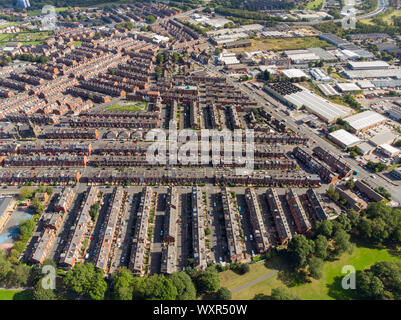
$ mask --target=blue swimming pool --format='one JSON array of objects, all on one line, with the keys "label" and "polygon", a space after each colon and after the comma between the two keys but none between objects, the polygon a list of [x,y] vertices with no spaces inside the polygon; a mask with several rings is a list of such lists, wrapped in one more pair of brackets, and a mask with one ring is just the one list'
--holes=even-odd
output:
[{"label": "blue swimming pool", "polygon": [[3,244],[12,243],[15,241],[15,237],[19,232],[18,225],[25,221],[30,219],[33,216],[30,213],[22,211],[15,211],[17,212],[13,212],[6,226],[3,230],[3,231],[0,235],[0,245]]}]

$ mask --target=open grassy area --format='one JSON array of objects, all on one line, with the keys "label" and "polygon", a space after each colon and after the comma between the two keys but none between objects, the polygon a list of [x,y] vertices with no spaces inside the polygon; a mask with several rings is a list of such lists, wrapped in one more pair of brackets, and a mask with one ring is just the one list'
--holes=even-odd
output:
[{"label": "open grassy area", "polygon": [[[327,300],[340,299],[345,300],[354,298],[352,290],[346,291],[341,288],[342,270],[343,266],[348,265],[354,266],[356,270],[362,270],[367,268],[376,262],[381,261],[401,261],[401,257],[392,256],[386,249],[377,249],[362,247],[356,247],[352,255],[345,254],[339,259],[335,261],[325,263],[323,269],[323,277],[319,280],[313,280],[309,283],[302,284],[290,287],[292,291],[303,299],[312,300],[319,300],[317,299]],[[284,267],[282,272],[251,286],[233,294],[233,299],[252,299],[255,295],[260,293],[270,295],[272,287],[286,286],[287,281],[286,276],[291,280],[291,274]],[[251,266],[250,272],[242,276],[236,274],[231,271],[226,271],[220,274],[221,285],[225,286],[231,290],[254,280],[265,274],[269,273],[272,269],[262,263],[258,263]]]},{"label": "open grassy area", "polygon": [[[386,24],[390,25],[393,25],[392,17],[400,17],[401,15],[401,10],[387,10],[386,12],[381,15],[377,16],[380,17]],[[364,19],[360,21],[363,23],[372,25],[374,24],[373,19],[374,18],[370,18],[368,19]]]},{"label": "open grassy area", "polygon": [[31,298],[31,291],[27,290],[0,290],[0,300],[30,300]]},{"label": "open grassy area", "polygon": [[26,31],[12,34],[0,34],[0,45],[4,45],[8,42],[20,42],[24,44],[24,45],[33,44],[41,44],[47,39],[51,36],[52,33],[48,31],[32,32],[24,32]]},{"label": "open grassy area", "polygon": [[121,111],[128,112],[126,111],[133,112],[142,111],[146,111],[148,107],[148,102],[142,101],[138,101],[132,104],[123,105],[117,104],[113,104],[106,107],[105,109],[109,111]]},{"label": "open grassy area", "polygon": [[255,39],[251,39],[252,44],[250,47],[242,48],[236,48],[227,51],[236,52],[252,51],[267,50],[281,50],[302,49],[314,47],[321,47],[330,46],[326,41],[318,39],[317,37],[301,37],[297,38],[289,38]]},{"label": "open grassy area", "polygon": [[312,10],[315,9],[320,8],[323,2],[323,0],[316,0],[309,2],[306,6],[305,8],[308,10]]},{"label": "open grassy area", "polygon": [[272,259],[267,263],[261,261],[256,263],[250,264],[250,272],[240,276],[236,273],[230,270],[220,273],[220,277],[221,285],[222,286],[226,287],[231,290],[239,287],[254,280],[267,274],[277,268],[281,261],[278,257]]}]

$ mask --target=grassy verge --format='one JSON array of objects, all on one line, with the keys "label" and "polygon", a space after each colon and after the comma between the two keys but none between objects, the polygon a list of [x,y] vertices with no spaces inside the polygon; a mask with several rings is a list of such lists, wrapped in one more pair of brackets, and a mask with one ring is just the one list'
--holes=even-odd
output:
[{"label": "grassy verge", "polygon": [[315,0],[310,2],[306,5],[305,9],[306,8],[307,10],[311,10],[319,8],[322,6],[323,0]]},{"label": "grassy verge", "polygon": [[31,291],[29,290],[0,290],[0,300],[30,300],[31,298]]}]

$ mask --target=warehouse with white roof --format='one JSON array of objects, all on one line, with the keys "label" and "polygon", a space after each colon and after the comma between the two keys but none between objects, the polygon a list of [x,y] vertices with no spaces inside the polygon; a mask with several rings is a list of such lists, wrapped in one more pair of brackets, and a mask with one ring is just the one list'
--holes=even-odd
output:
[{"label": "warehouse with white roof", "polygon": [[343,129],[342,129],[329,133],[329,139],[338,145],[343,148],[346,148],[354,146],[361,142],[359,138],[354,135]]},{"label": "warehouse with white roof", "polygon": [[264,87],[264,90],[271,94],[287,105],[296,109],[299,109],[303,107],[309,112],[315,115],[322,120],[329,123],[333,123],[339,118],[343,118],[352,114],[352,109],[344,106],[333,103],[311,92],[300,86],[295,86],[294,84],[287,82],[280,82],[278,83],[269,84]]},{"label": "warehouse with white roof", "polygon": [[377,126],[381,124],[387,120],[385,117],[375,112],[371,111],[365,111],[344,119],[344,120],[348,122],[353,132],[363,132],[369,129]]},{"label": "warehouse with white roof", "polygon": [[284,69],[286,70],[282,70],[282,72],[285,76],[289,78],[289,79],[300,78],[304,77],[308,79],[310,78],[306,73],[299,69]]},{"label": "warehouse with white roof", "polygon": [[384,69],[388,69],[390,66],[387,62],[383,61],[356,61],[354,62],[349,62],[348,64],[351,69],[356,70],[371,70]]},{"label": "warehouse with white roof", "polygon": [[336,85],[340,92],[347,92],[358,91],[362,89],[355,84],[353,83],[337,83]]},{"label": "warehouse with white roof", "polygon": [[310,113],[314,114],[322,120],[326,122],[331,123],[335,122],[339,118],[344,118],[352,113],[352,109],[333,103],[317,95],[305,90],[288,95],[284,98],[291,103],[299,108],[303,106]]}]

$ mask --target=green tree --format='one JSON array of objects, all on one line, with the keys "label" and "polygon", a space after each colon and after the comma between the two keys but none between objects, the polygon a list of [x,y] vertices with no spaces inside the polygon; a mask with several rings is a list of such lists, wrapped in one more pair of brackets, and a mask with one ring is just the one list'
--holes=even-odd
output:
[{"label": "green tree", "polygon": [[311,257],[309,260],[309,273],[312,278],[317,279],[321,279],[322,275],[323,275],[322,271],[323,265],[323,260],[317,257]]},{"label": "green tree", "polygon": [[217,291],[220,287],[220,282],[219,275],[217,271],[214,267],[210,267],[205,270],[198,273],[195,278],[195,284],[197,291],[198,294],[213,292]]},{"label": "green tree", "polygon": [[8,286],[21,287],[27,286],[29,280],[30,274],[30,267],[26,265],[22,264],[18,264],[13,266],[12,271],[8,274],[7,278],[7,282]]},{"label": "green tree", "polygon": [[318,235],[316,239],[314,241],[315,247],[314,252],[316,256],[324,260],[325,258],[326,260],[329,254],[328,248],[329,250],[329,246],[327,238],[323,235]]},{"label": "green tree", "polygon": [[40,214],[44,211],[45,207],[43,203],[37,198],[34,198],[33,201],[33,206],[36,214]]},{"label": "green tree", "polygon": [[346,252],[351,254],[353,250],[353,246],[350,241],[350,236],[345,230],[341,229],[340,229],[335,232],[333,237],[334,241],[335,245],[334,243],[335,252],[337,255],[341,255],[342,253]]},{"label": "green tree", "polygon": [[19,192],[19,199],[22,200],[28,199],[32,198],[34,192],[32,188],[30,187],[22,187]]},{"label": "green tree", "polygon": [[357,282],[356,286],[358,295],[363,298],[372,299],[379,299],[384,292],[384,286],[382,281],[378,277],[374,275],[374,273],[367,271],[365,271],[360,273],[357,277]]},{"label": "green tree", "polygon": [[161,274],[155,274],[145,279],[145,282],[143,298],[147,300],[175,300],[177,297],[177,289],[174,285],[171,279]]},{"label": "green tree", "polygon": [[107,289],[107,284],[104,278],[103,270],[100,269],[96,270],[92,263],[88,263],[84,264],[76,264],[73,269],[67,272],[64,278],[64,283],[67,289],[76,294],[89,297],[95,300],[100,300],[104,298],[104,295]]},{"label": "green tree", "polygon": [[172,274],[169,276],[177,290],[177,300],[192,300],[196,299],[196,290],[193,282],[188,274],[184,272],[176,272]]},{"label": "green tree", "polygon": [[333,230],[333,225],[331,221],[329,220],[325,220],[320,222],[320,221],[316,223],[316,230],[317,234],[319,234],[323,235],[328,238],[331,237]]},{"label": "green tree", "polygon": [[40,281],[35,285],[33,292],[32,293],[32,299],[35,300],[57,300],[57,296],[54,291],[55,290],[49,289],[44,289]]},{"label": "green tree", "polygon": [[46,187],[46,192],[50,197],[53,193],[53,188],[51,186],[47,186],[49,187]]},{"label": "green tree", "polygon": [[308,240],[304,235],[296,234],[289,243],[287,250],[296,268],[302,268],[306,266],[308,257],[313,253],[314,249],[314,244],[312,240]]},{"label": "green tree", "polygon": [[156,22],[156,18],[152,15],[147,15],[145,19],[148,24],[154,24],[152,23]]},{"label": "green tree", "polygon": [[231,291],[229,290],[225,287],[221,287],[216,293],[216,299],[219,300],[231,300],[232,296]]},{"label": "green tree", "polygon": [[2,282],[7,278],[9,273],[12,271],[12,265],[8,260],[1,250],[0,251],[0,283],[4,283]]},{"label": "green tree", "polygon": [[292,293],[291,290],[286,287],[279,287],[271,289],[271,293],[270,300],[301,300],[298,296]]},{"label": "green tree", "polygon": [[130,270],[125,267],[122,267],[117,270],[117,272],[113,274],[112,283],[112,292],[114,300],[132,300],[133,296],[133,280],[134,278]]}]

